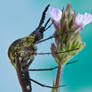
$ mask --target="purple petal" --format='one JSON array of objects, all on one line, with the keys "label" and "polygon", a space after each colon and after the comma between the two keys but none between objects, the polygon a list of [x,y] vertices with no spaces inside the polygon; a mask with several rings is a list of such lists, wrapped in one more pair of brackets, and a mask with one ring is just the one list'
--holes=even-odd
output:
[{"label": "purple petal", "polygon": [[75,23],[77,27],[78,26],[82,28],[84,28],[84,26],[85,26],[91,22],[92,22],[92,15],[87,13],[83,14],[80,14],[78,13],[75,19]]},{"label": "purple petal", "polygon": [[49,9],[50,15],[52,20],[54,20],[56,24],[60,24],[60,20],[62,16],[62,11],[60,9],[56,8],[51,8]]},{"label": "purple petal", "polygon": [[87,13],[84,14],[84,20],[83,18],[84,22],[83,20],[84,26],[90,23],[91,21],[92,23],[92,15]]}]

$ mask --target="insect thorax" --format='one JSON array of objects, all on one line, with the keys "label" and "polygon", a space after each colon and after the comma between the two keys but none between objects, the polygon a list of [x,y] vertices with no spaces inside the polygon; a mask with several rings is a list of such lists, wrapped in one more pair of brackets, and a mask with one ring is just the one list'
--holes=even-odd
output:
[{"label": "insect thorax", "polygon": [[16,63],[15,62],[17,56],[17,54],[19,58],[18,59],[21,65],[23,66],[27,65],[29,60],[33,61],[34,57],[34,54],[32,53],[35,53],[37,49],[36,50],[36,45],[34,44],[35,36],[36,35],[30,35],[30,36],[23,38],[17,40],[13,42],[9,48],[8,53],[8,55],[13,65],[16,67]]}]

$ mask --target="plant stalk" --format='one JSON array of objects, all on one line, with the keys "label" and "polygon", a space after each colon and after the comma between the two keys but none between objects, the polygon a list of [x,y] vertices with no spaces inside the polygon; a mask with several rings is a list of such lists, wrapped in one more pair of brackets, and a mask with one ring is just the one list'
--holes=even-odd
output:
[{"label": "plant stalk", "polygon": [[[63,68],[61,64],[59,64],[58,67],[57,73],[56,82],[55,86],[60,86],[61,84],[61,80],[63,72]],[[58,88],[57,87],[56,92],[60,92],[60,88]]]}]

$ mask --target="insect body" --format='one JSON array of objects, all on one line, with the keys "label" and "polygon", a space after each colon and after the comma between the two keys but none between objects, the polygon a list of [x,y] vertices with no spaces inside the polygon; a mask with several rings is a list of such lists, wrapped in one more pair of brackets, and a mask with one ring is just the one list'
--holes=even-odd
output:
[{"label": "insect body", "polygon": [[[20,84],[23,92],[32,92],[31,84],[31,80],[32,81],[37,84],[43,87],[52,88],[56,88],[61,87],[66,85],[59,86],[54,87],[42,84],[30,78],[29,73],[29,71],[46,71],[56,69],[57,67],[52,68],[48,69],[28,69],[30,64],[31,64],[34,59],[34,58],[36,54],[40,55],[47,54],[56,54],[63,53],[71,51],[74,51],[72,50],[62,52],[48,53],[36,53],[37,49],[36,44],[37,46],[37,44],[50,39],[53,38],[54,38],[55,35],[53,35],[45,39],[43,39],[43,35],[44,31],[46,31],[52,24],[52,23],[47,27],[48,22],[49,24],[50,18],[49,18],[43,27],[42,25],[44,22],[45,17],[46,13],[47,9],[48,11],[49,5],[45,8],[45,9],[44,11],[38,27],[28,36],[14,41],[11,45],[8,50],[8,55],[11,61],[11,62],[15,68],[17,73]],[[68,63],[70,64],[73,62]]]},{"label": "insect body", "polygon": [[35,54],[31,54],[36,52],[36,43],[40,41],[43,37],[43,32],[47,30],[51,25],[46,28],[47,25],[50,20],[50,17],[44,26],[41,25],[45,22],[44,21],[46,12],[48,10],[49,6],[49,4],[45,9],[43,13],[42,18],[41,18],[39,26],[37,27],[35,31],[34,31],[28,36],[17,40],[13,42],[9,48],[8,53],[8,55],[13,65],[16,67],[16,62],[15,61],[17,56],[15,55],[18,55],[20,61],[23,61],[19,63],[22,65],[20,66],[24,66],[28,65],[28,63],[33,61],[34,55]]},{"label": "insect body", "polygon": [[33,43],[35,43],[34,39],[35,41],[35,35],[33,35],[20,39],[16,40],[10,47],[8,53],[8,55],[13,65],[16,67],[16,62],[15,61],[17,57],[17,55],[19,55],[18,58],[19,56],[19,61],[22,61],[20,63],[23,68],[24,66],[28,65],[28,63],[33,61],[34,57],[34,54],[32,55],[33,52],[36,52],[36,45]]},{"label": "insect body", "polygon": [[[42,18],[41,18],[39,26],[37,27],[35,31],[34,31],[28,36],[17,40],[12,43],[8,50],[8,55],[11,61],[11,62],[16,69],[18,77],[19,80],[22,88],[23,92],[31,92],[31,86],[29,74],[28,70],[29,66],[32,62],[34,58],[35,54],[33,53],[36,53],[37,47],[36,49],[36,44],[40,42],[43,37],[44,30],[45,31],[53,24],[51,24],[46,28],[47,25],[50,20],[50,18],[49,18],[44,26],[41,25],[45,22],[44,21],[46,12],[48,10],[49,6],[49,4],[45,9],[43,13]],[[34,79],[33,81],[35,82]]]}]

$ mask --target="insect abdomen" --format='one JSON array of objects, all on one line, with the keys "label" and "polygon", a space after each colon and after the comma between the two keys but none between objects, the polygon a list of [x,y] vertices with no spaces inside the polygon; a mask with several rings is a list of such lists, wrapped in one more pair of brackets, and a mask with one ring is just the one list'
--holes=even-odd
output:
[{"label": "insect abdomen", "polygon": [[16,69],[19,81],[22,88],[23,92],[31,92],[32,91],[30,79],[28,71],[22,70],[21,71],[21,67],[18,61],[16,61]]}]

